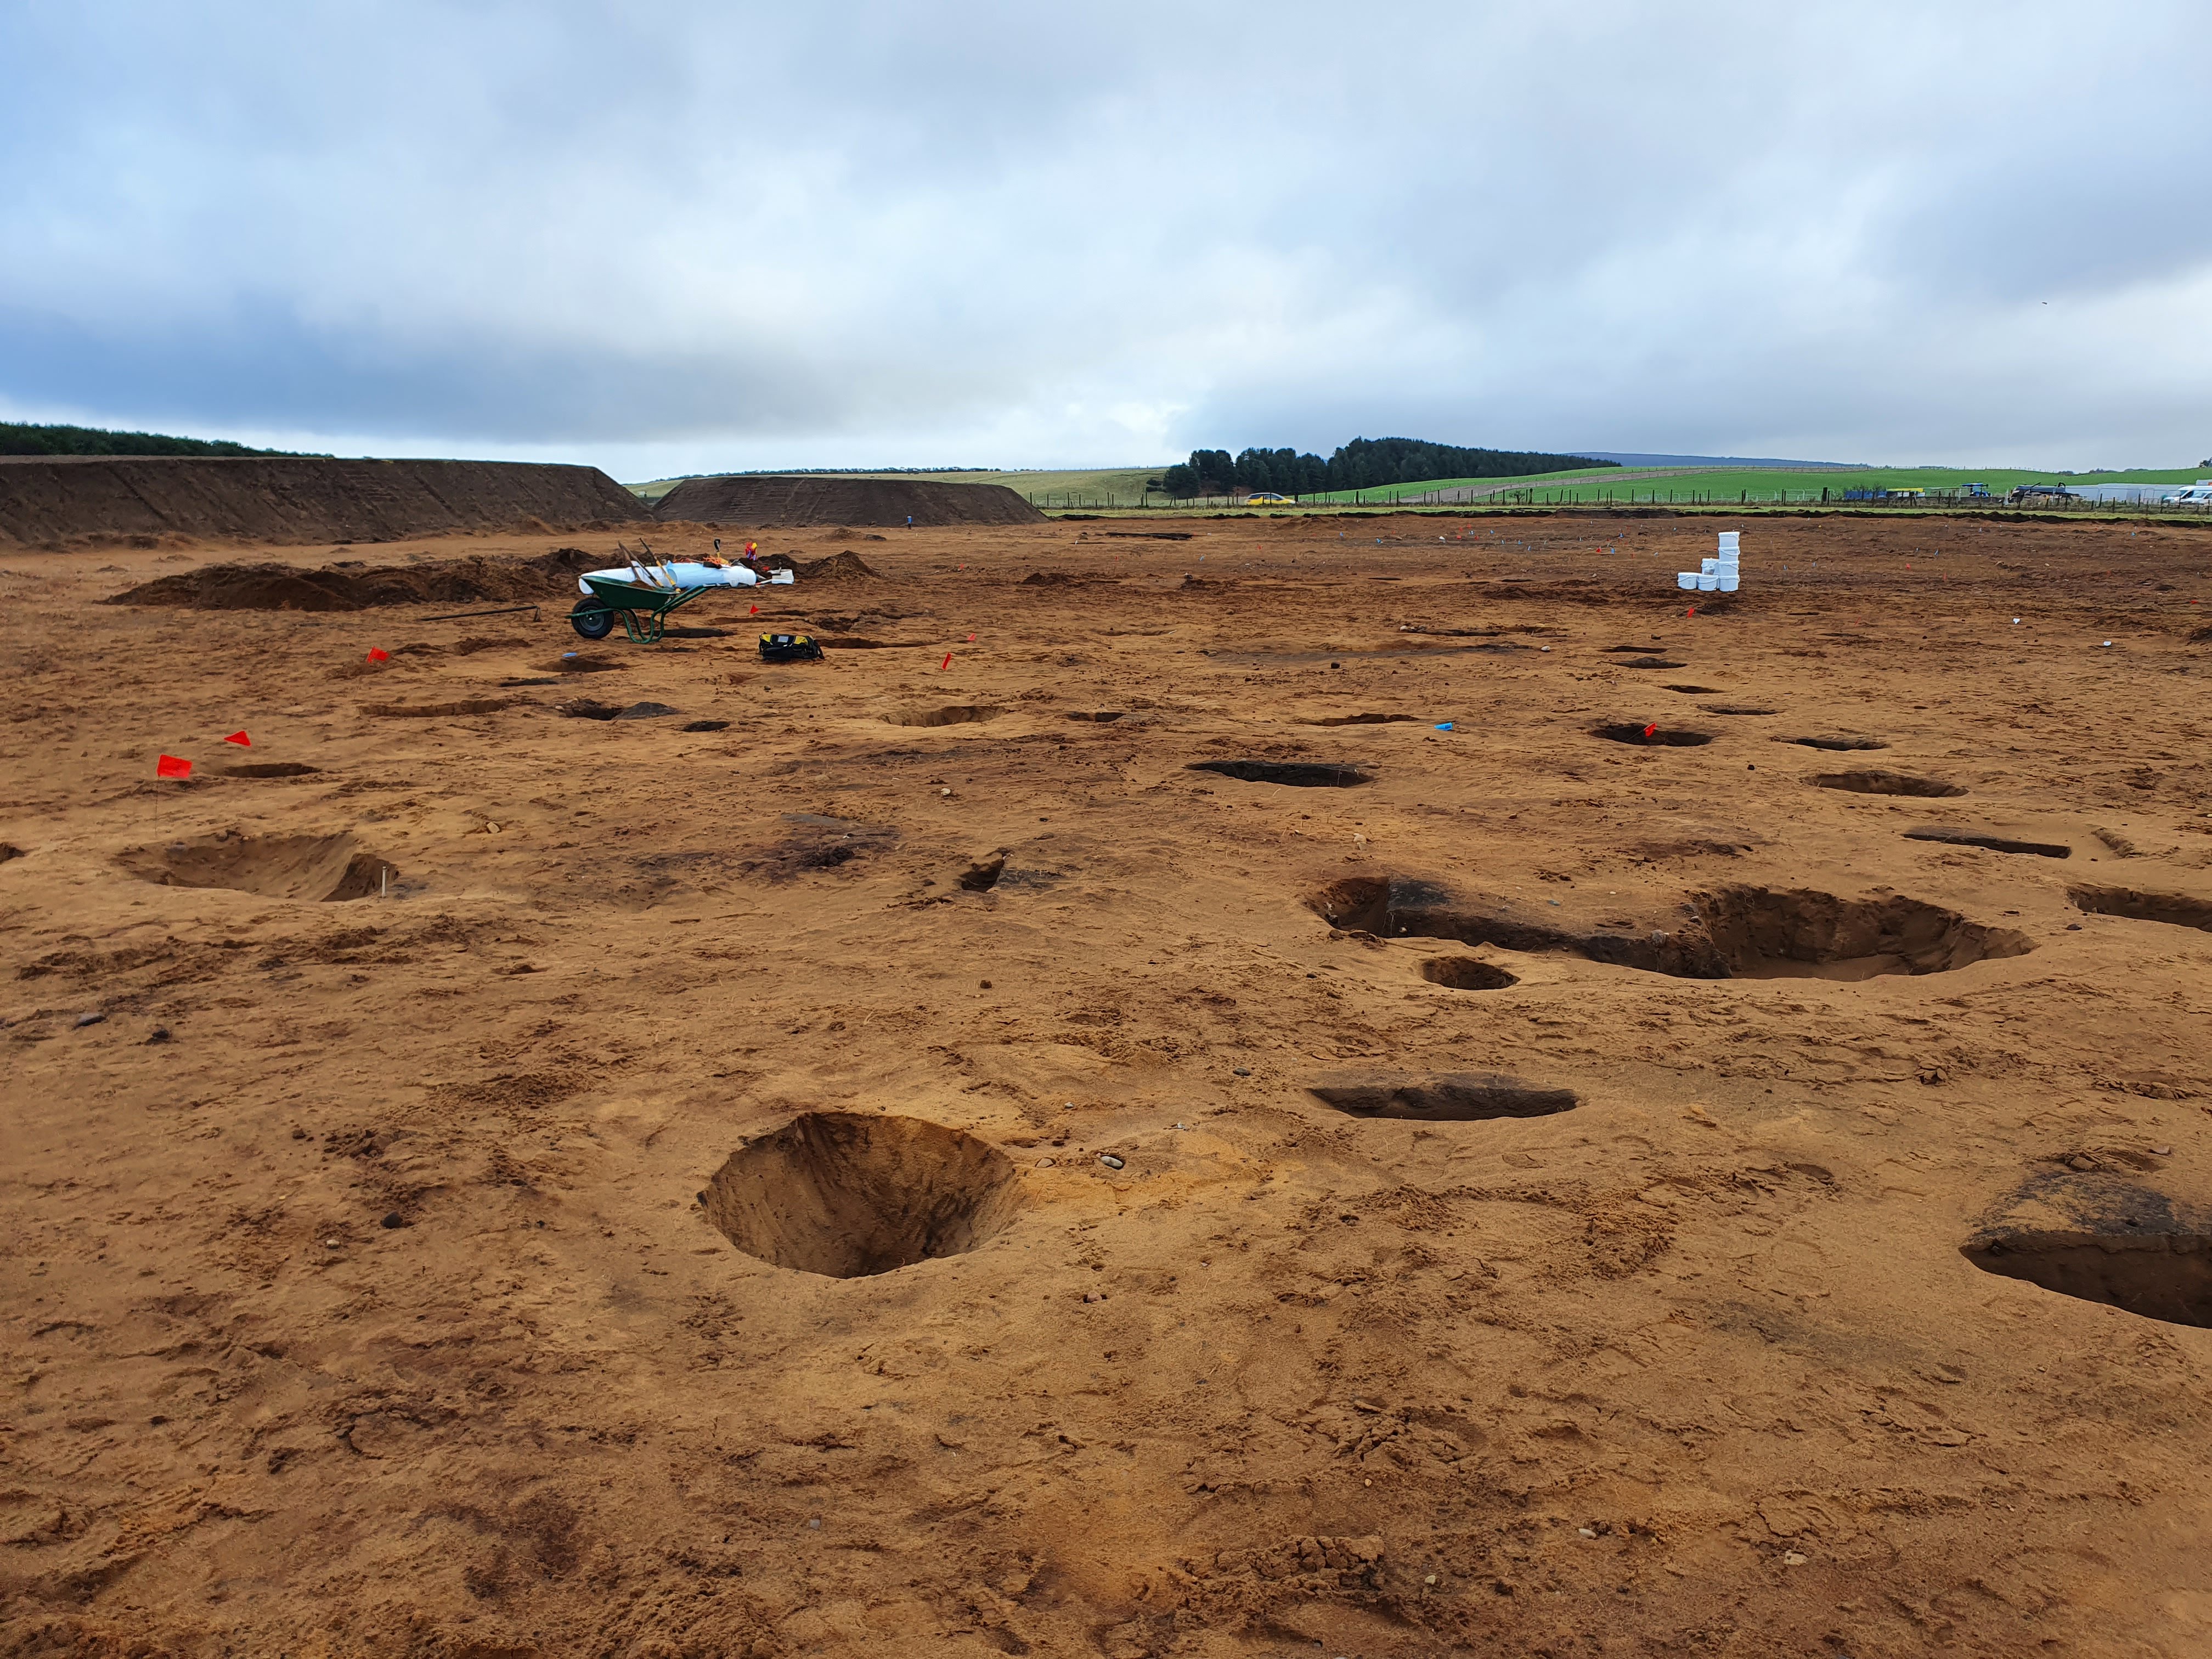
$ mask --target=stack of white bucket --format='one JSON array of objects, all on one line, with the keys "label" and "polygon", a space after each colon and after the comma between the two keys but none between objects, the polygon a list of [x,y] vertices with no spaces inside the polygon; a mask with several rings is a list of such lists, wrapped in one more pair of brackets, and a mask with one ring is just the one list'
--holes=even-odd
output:
[{"label": "stack of white bucket", "polygon": [[1686,591],[1733,592],[1739,589],[1739,533],[1735,532],[1719,532],[1717,556],[1702,559],[1700,572],[1678,572],[1678,587]]}]

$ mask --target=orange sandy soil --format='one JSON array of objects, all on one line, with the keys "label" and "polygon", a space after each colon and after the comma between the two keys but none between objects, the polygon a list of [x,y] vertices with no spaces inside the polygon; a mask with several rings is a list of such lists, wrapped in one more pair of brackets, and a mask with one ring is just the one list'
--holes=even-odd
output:
[{"label": "orange sandy soil", "polygon": [[[763,667],[741,595],[680,613],[729,635],[586,647],[561,614],[434,623],[425,610],[314,616],[107,608],[96,599],[233,548],[2,556],[0,1015],[5,1015],[0,1652],[188,1656],[1261,1655],[2203,1655],[2212,1642],[2212,1300],[2201,1206],[2211,1203],[2212,781],[2206,752],[2210,534],[2106,526],[1747,520],[1743,602],[1695,618],[1670,585],[1719,521],[1512,519],[1199,522],[1183,543],[1109,535],[1155,522],[762,538],[813,558],[850,545],[884,575],[775,592],[763,618],[883,643]],[[1715,979],[1358,925],[1344,908],[1395,876],[1516,927],[1696,946],[1748,904],[1772,948]],[[1310,1089],[1498,1072],[1580,1103],[1546,1115],[1435,1121],[1352,1115]],[[1827,960],[1787,922],[1901,898],[1933,908],[1936,956]],[[1187,769],[1230,758],[1357,763],[1364,787],[1297,788]],[[1962,786],[1964,795],[1904,799],[1813,786],[1812,775],[1871,767]],[[1961,1248],[1998,1236],[2092,1297],[1983,1269]],[[576,537],[465,538],[349,556],[541,551]],[[2059,859],[1904,838],[1923,824],[2064,846]],[[1423,976],[1446,958],[1491,963],[1516,983],[1463,991]],[[1716,734],[1698,748],[1603,741],[1602,721]],[[604,724],[556,713],[580,695],[678,713]],[[2082,884],[2124,890],[2146,920],[2081,908]],[[157,750],[197,761],[190,785],[153,785]],[[1881,750],[1822,751],[1775,738],[1869,736]],[[571,649],[620,666],[562,674]]]}]

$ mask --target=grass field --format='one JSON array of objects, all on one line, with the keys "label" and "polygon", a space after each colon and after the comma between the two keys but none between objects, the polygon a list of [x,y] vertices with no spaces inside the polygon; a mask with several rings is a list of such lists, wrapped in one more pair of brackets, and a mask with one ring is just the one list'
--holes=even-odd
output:
[{"label": "grass field", "polygon": [[[2019,483],[2054,482],[2078,485],[2130,483],[2171,484],[2191,483],[2212,471],[2202,467],[2074,475],[2010,468],[1911,467],[1798,471],[1759,468],[1595,468],[1507,478],[1440,479],[1384,488],[1303,496],[1305,507],[1376,507],[1465,504],[1432,500],[1437,491],[1480,491],[1474,503],[1555,505],[1602,503],[1674,505],[1789,504],[1838,500],[1845,489],[1917,488],[1936,492],[1961,489],[1967,482],[1980,481],[1999,497]],[[855,472],[836,476],[1005,484],[1045,510],[1083,512],[1149,507],[1156,510],[1222,511],[1228,504],[1218,496],[1172,504],[1147,484],[1159,477],[1165,467],[914,473]],[[626,486],[647,502],[656,502],[681,479],[664,479]]]},{"label": "grass field", "polygon": [[2207,469],[2148,470],[2080,475],[2003,468],[1900,467],[1795,471],[1775,469],[1587,469],[1509,479],[1449,479],[1305,498],[1310,504],[1384,505],[1395,501],[1418,504],[1435,492],[1469,489],[1487,493],[1528,491],[1536,504],[1594,502],[1643,503],[1819,501],[1825,489],[1834,501],[1846,489],[1917,488],[1934,491],[1959,490],[1970,482],[1981,482],[1998,495],[2021,483],[2057,482],[2076,485],[2117,483],[2185,483],[2205,475]]},{"label": "grass field", "polygon": [[[852,472],[835,475],[858,477],[894,477],[936,482],[1006,485],[1035,501],[1040,507],[1068,508],[1133,507],[1143,503],[1147,483],[1158,479],[1171,461],[1156,466],[1051,471],[968,471],[938,472]],[[672,477],[625,486],[647,502],[656,502],[682,480]],[[1156,490],[1151,493],[1155,505],[1163,500]]]}]

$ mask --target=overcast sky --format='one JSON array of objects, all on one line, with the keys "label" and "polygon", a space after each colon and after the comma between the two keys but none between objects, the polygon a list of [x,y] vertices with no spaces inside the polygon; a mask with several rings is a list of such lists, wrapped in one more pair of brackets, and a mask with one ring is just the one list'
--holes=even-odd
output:
[{"label": "overcast sky", "polygon": [[1497,446],[2059,466],[2189,465],[2212,453],[2212,122],[2203,4],[1538,4],[881,3],[198,3],[9,0],[0,13],[0,416],[203,434],[343,453],[586,459],[628,479],[706,470],[804,465],[1152,464],[1200,446],[1329,448],[1359,434]]}]

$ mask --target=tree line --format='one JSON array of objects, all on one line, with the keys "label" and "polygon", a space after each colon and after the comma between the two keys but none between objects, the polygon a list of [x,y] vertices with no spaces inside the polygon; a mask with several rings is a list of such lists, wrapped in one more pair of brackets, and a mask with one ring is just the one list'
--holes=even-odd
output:
[{"label": "tree line", "polygon": [[209,441],[133,432],[118,432],[67,425],[0,422],[0,456],[246,456],[289,455],[295,453],[255,449],[227,441]]},{"label": "tree line", "polygon": [[1292,449],[1247,448],[1233,456],[1224,450],[1194,450],[1187,463],[1167,468],[1158,486],[1174,498],[1265,490],[1295,495],[1385,487],[1447,478],[1510,477],[1618,465],[1588,457],[1453,446],[1404,438],[1357,439],[1337,448],[1328,459]]}]

